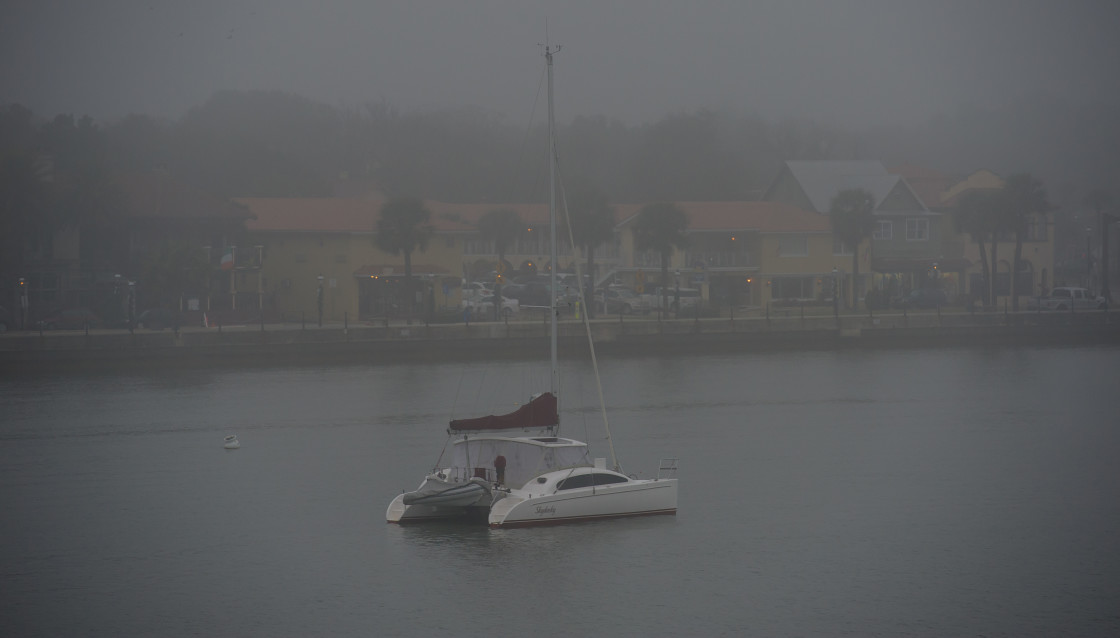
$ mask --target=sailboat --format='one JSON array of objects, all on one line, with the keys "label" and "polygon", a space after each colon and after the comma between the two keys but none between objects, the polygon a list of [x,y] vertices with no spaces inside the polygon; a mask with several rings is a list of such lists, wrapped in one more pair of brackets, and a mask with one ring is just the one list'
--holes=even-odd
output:
[{"label": "sailboat", "polygon": [[[613,468],[608,470],[605,458],[591,458],[587,443],[560,436],[559,383],[557,348],[557,311],[555,298],[552,294],[550,334],[551,389],[534,396],[512,413],[451,421],[447,432],[452,442],[449,463],[430,472],[417,489],[397,495],[388,506],[386,517],[391,524],[462,518],[484,520],[493,528],[555,524],[586,520],[677,513],[677,458],[661,459],[656,477],[643,480],[623,473],[611,446]],[[557,264],[556,158],[553,100],[553,55],[560,47],[544,47],[547,67],[550,189],[551,264]],[[584,321],[596,375],[598,370],[586,315]],[[556,267],[550,273],[552,290],[557,290]]]}]

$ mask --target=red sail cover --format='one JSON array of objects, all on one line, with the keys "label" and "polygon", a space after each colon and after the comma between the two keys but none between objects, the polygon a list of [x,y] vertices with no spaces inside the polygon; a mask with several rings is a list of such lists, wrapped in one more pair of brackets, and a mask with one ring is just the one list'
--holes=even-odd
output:
[{"label": "red sail cover", "polygon": [[546,392],[536,397],[515,411],[505,415],[491,415],[469,419],[451,420],[450,425],[450,431],[471,431],[534,428],[553,426],[558,424],[557,401],[553,394]]}]

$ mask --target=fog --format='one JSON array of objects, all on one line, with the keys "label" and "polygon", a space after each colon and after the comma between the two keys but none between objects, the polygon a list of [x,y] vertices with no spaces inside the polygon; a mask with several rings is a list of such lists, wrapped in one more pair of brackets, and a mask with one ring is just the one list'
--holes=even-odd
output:
[{"label": "fog", "polygon": [[341,107],[381,102],[404,108],[480,107],[505,114],[513,123],[526,121],[535,97],[528,90],[541,76],[540,44],[547,39],[564,47],[559,60],[557,108],[560,119],[597,114],[635,125],[700,107],[772,118],[799,117],[855,128],[918,123],[966,104],[995,109],[1038,96],[1082,102],[1118,101],[1120,51],[1115,32],[1120,16],[1117,3],[1024,1],[854,2],[554,2],[507,0],[402,2],[261,0],[180,2],[108,0],[86,3],[51,0],[33,3],[6,3],[0,10],[0,103],[22,103],[38,113],[88,114],[100,120],[136,113],[176,118],[220,90],[279,89]]}]

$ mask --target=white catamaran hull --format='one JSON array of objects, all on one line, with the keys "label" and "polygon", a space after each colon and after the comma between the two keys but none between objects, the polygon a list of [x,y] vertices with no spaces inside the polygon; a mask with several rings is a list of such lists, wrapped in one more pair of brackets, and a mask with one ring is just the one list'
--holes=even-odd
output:
[{"label": "white catamaran hull", "polygon": [[403,500],[404,494],[399,494],[389,505],[386,512],[386,520],[391,523],[408,523],[463,518],[467,517],[470,508],[426,505],[404,505]]},{"label": "white catamaran hull", "polygon": [[560,491],[552,494],[537,495],[521,490],[513,490],[505,497],[495,502],[490,511],[489,524],[492,528],[543,525],[622,517],[664,514],[675,515],[677,507],[677,479],[637,480],[626,483]]}]

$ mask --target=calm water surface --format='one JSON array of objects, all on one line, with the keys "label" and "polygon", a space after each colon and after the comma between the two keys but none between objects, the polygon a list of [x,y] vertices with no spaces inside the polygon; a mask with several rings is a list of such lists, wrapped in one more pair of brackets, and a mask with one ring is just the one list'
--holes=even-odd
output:
[{"label": "calm water surface", "polygon": [[[612,431],[625,471],[649,476],[663,455],[681,457],[679,515],[509,531],[451,525],[402,527],[384,524],[384,510],[395,493],[415,487],[440,454],[448,418],[505,410],[547,384],[546,367],[515,364],[354,366],[130,375],[0,378],[0,636],[592,635],[713,635],[1120,636],[1120,349],[1019,348],[630,358],[604,363],[602,373]],[[596,455],[607,456],[588,368],[565,363],[565,434],[590,440]],[[222,438],[238,433],[243,449],[223,451]]]}]

